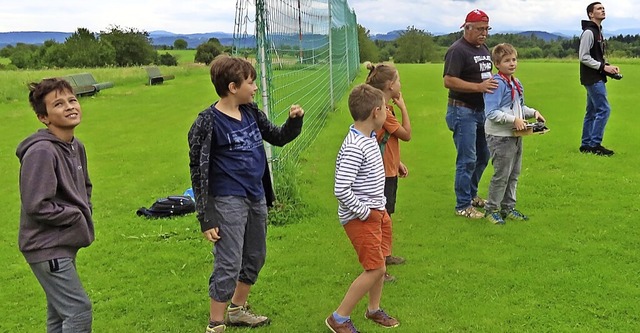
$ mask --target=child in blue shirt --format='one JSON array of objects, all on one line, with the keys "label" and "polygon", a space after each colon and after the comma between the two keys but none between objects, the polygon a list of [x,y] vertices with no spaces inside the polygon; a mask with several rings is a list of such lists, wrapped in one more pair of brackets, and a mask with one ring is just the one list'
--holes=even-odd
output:
[{"label": "child in blue shirt", "polygon": [[304,110],[298,105],[292,105],[287,122],[282,127],[274,126],[253,101],[257,88],[255,81],[257,73],[250,63],[243,59],[224,55],[215,58],[210,67],[211,80],[220,99],[198,115],[188,134],[191,180],[195,197],[197,217],[205,238],[214,243],[214,262],[212,275],[209,280],[210,318],[205,333],[220,333],[225,331],[227,325],[254,327],[269,324],[269,318],[250,312],[245,305],[252,285],[256,282],[259,273],[264,264],[266,255],[266,235],[267,207],[272,205],[274,198],[263,140],[279,147],[295,139],[301,132]]},{"label": "child in blue shirt", "polygon": [[492,60],[499,72],[493,76],[498,83],[497,89],[492,93],[484,93],[485,113],[485,128],[486,138],[494,170],[494,174],[490,182],[488,198],[485,204],[485,217],[494,224],[505,224],[504,219],[528,220],[527,216],[515,209],[517,180],[521,170],[522,154],[522,137],[515,135],[514,131],[526,130],[526,118],[535,118],[541,122],[546,121],[540,112],[524,104],[524,90],[519,80],[514,77],[517,66],[517,52],[513,46],[507,43],[503,43],[495,46],[492,51]]}]

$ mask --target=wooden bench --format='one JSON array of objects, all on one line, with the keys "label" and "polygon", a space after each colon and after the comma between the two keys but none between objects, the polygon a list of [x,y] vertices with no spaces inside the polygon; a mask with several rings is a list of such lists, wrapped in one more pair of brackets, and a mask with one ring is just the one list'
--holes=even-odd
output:
[{"label": "wooden bench", "polygon": [[150,67],[145,67],[148,77],[148,85],[154,85],[161,84],[166,80],[170,80],[175,78],[175,76],[173,75],[162,75],[159,68],[156,66],[148,66]]},{"label": "wooden bench", "polygon": [[73,89],[74,93],[78,96],[89,96],[94,95],[101,90],[113,87],[115,85],[111,82],[106,82],[98,83],[95,79],[92,74],[88,73],[81,73],[75,74],[68,75],[62,78],[69,82]]}]

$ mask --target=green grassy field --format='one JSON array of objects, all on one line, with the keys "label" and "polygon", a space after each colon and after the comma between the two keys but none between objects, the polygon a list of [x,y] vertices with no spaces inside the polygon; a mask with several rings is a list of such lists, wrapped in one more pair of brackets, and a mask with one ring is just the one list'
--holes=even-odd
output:
[{"label": "green grassy field", "polygon": [[[518,190],[518,207],[532,219],[525,223],[509,222],[505,227],[454,217],[453,183],[455,150],[444,120],[447,96],[441,80],[442,64],[399,65],[405,99],[412,117],[413,141],[402,145],[403,162],[410,168],[409,177],[400,181],[394,225],[394,253],[407,258],[407,264],[389,269],[399,280],[385,286],[382,306],[402,322],[395,332],[636,332],[639,319],[639,233],[637,223],[640,175],[637,171],[639,145],[635,129],[639,64],[631,62],[620,65],[625,79],[608,83],[612,113],[603,144],[617,151],[611,159],[578,153],[586,91],[578,83],[578,64],[571,62],[522,62],[517,75],[524,84],[527,104],[540,110],[546,117],[550,133],[525,139],[523,167]],[[161,86],[145,87],[146,75],[142,68],[90,70],[99,81],[114,81],[116,85],[91,98],[81,98],[84,118],[76,133],[87,147],[90,173],[94,184],[95,243],[78,254],[78,270],[94,304],[94,332],[202,332],[208,317],[207,285],[212,261],[209,243],[203,239],[194,216],[152,221],[136,217],[135,211],[166,195],[182,193],[189,185],[186,133],[197,113],[216,99],[206,66],[186,65],[162,69],[163,73],[177,76]],[[230,328],[228,332],[327,332],[322,320],[337,307],[349,284],[360,272],[358,261],[336,217],[337,204],[332,192],[335,156],[351,122],[344,99],[330,116],[318,138],[303,152],[297,176],[306,216],[295,224],[269,228],[267,263],[249,299],[255,311],[272,317],[271,326],[251,330]],[[60,71],[0,72],[0,110],[5,138],[0,142],[0,195],[8,201],[0,216],[8,228],[0,236],[0,259],[7,264],[0,274],[4,284],[0,292],[0,332],[43,332],[46,307],[44,294],[16,246],[19,212],[17,143],[41,126],[27,104],[25,82],[74,72]],[[366,303],[361,301],[352,318],[362,332],[385,332],[362,318]],[[485,196],[492,171],[489,166],[481,183],[481,194]]]}]

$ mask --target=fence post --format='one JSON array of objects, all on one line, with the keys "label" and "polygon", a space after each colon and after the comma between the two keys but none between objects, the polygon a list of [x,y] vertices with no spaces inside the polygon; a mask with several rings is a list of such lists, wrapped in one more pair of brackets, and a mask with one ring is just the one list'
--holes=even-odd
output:
[{"label": "fence post", "polygon": [[[262,109],[268,118],[270,118],[270,108],[269,83],[267,77],[267,52],[266,48],[268,44],[268,40],[266,30],[267,23],[265,15],[264,4],[264,0],[256,0],[256,34],[258,46],[258,54],[257,59],[260,70],[260,77],[262,105]],[[265,151],[271,179],[273,184],[272,148],[271,144],[265,142]]]},{"label": "fence post", "polygon": [[329,56],[329,79],[331,110],[335,110],[334,86],[333,77],[333,50],[332,34],[333,30],[332,17],[332,0],[328,0],[328,24]]}]

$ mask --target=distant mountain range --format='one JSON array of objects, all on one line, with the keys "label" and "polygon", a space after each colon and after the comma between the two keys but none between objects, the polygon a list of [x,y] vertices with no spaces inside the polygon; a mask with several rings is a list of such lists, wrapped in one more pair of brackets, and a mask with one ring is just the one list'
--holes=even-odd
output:
[{"label": "distant mountain range", "polygon": [[[563,31],[557,32],[535,31],[498,31],[492,30],[491,34],[517,34],[527,36],[534,35],[538,38],[548,42],[548,41],[552,40],[572,38],[575,36],[580,36],[581,31]],[[404,30],[397,30],[381,34],[370,35],[370,38],[374,40],[382,40],[389,41],[397,39]],[[640,28],[633,29],[625,29],[608,32],[605,30],[604,37],[608,37],[620,35],[636,35],[640,34]],[[445,35],[449,33],[430,33],[435,36]]]},{"label": "distant mountain range", "polygon": [[[153,45],[164,45],[173,46],[175,39],[184,39],[188,44],[188,48],[195,48],[199,45],[207,41],[211,38],[216,38],[220,41],[222,45],[232,45],[233,41],[233,34],[221,32],[200,33],[188,34],[177,34],[165,31],[153,31],[148,33],[152,41]],[[35,31],[21,31],[19,32],[0,32],[0,48],[9,45],[14,45],[18,43],[33,44],[42,44],[48,40],[53,40],[59,43],[63,42],[73,33],[67,32]]]},{"label": "distant mountain range", "polygon": [[[215,32],[187,34],[177,34],[166,31],[159,30],[149,32],[153,45],[163,45],[172,46],[176,39],[184,39],[188,44],[188,48],[194,48],[212,38],[216,38],[220,41],[222,45],[229,46],[233,44],[233,33]],[[14,45],[18,43],[35,44],[41,44],[48,40],[52,40],[61,43],[73,33],[67,32],[35,31],[20,31],[18,32],[0,32],[0,48],[9,45]],[[493,31],[493,33],[508,33],[519,34],[528,36],[532,34],[545,41],[554,40],[579,36],[580,31],[564,31],[551,33],[543,31],[506,31],[502,32],[498,31]],[[400,36],[403,31],[401,29],[383,34],[376,34],[370,37],[374,40],[394,40]],[[626,29],[608,32],[605,30],[605,37],[620,35],[635,35],[640,34],[640,28]],[[253,36],[250,36],[250,40],[245,42],[249,45],[255,45]],[[433,33],[433,35],[443,35],[447,33]]]}]

